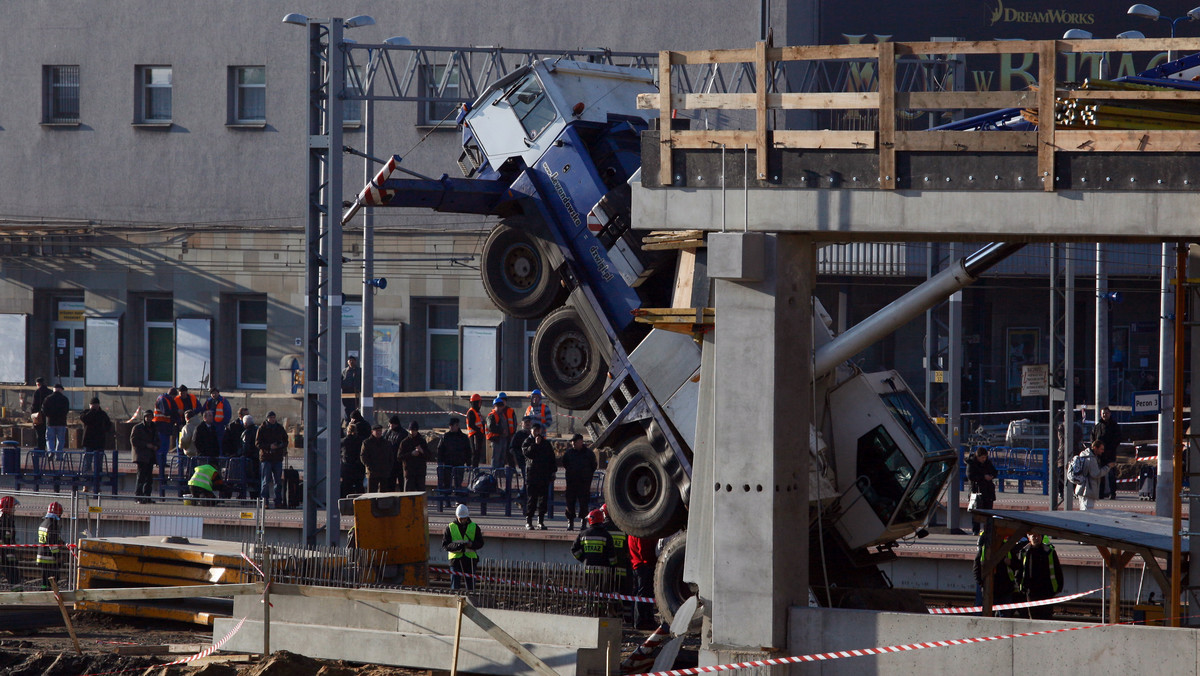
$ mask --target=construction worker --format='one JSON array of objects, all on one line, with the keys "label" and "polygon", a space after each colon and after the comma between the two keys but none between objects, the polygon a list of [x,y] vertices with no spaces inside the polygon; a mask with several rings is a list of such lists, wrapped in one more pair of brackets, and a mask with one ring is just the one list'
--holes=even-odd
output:
[{"label": "construction worker", "polygon": [[41,571],[43,588],[49,588],[49,582],[51,578],[59,579],[62,560],[64,542],[60,536],[61,526],[62,504],[53,501],[47,508],[47,512],[38,529],[38,541],[39,547],[35,562]]},{"label": "construction worker", "polygon": [[222,396],[218,388],[214,386],[210,388],[210,397],[204,404],[205,409],[213,412],[212,423],[216,433],[218,456],[233,455],[233,451],[224,449],[224,435],[226,426],[233,418],[233,411],[230,402]]},{"label": "construction worker", "polygon": [[[611,579],[609,571],[617,565],[617,556],[611,535],[604,525],[604,515],[597,509],[587,515],[587,527],[581,530],[571,548],[572,555],[584,564],[585,581],[588,592],[610,592],[605,582]],[[588,604],[593,607],[606,609],[609,605],[607,601],[597,601]]]},{"label": "construction worker", "polygon": [[[217,467],[211,464],[205,463],[196,467],[191,478],[188,482],[192,498],[217,498],[214,489],[221,486],[223,482]],[[185,504],[195,504],[190,500],[185,500]]]},{"label": "construction worker", "polygon": [[477,467],[483,462],[485,455],[485,445],[486,435],[484,429],[484,417],[480,410],[482,399],[479,393],[471,394],[470,407],[466,414],[468,440],[471,444],[471,453],[470,466]]},{"label": "construction worker", "polygon": [[494,407],[487,417],[486,437],[490,443],[492,452],[492,469],[498,469],[504,467],[507,461],[508,449],[511,439],[517,428],[515,412],[506,403],[506,394],[502,392],[493,400]]},{"label": "construction worker", "polygon": [[153,426],[156,432],[158,444],[156,452],[156,458],[159,469],[160,482],[165,483],[168,454],[177,437],[178,431],[183,422],[183,413],[178,407],[178,390],[172,386],[168,391],[158,396],[155,403],[153,415]]},{"label": "construction worker", "polygon": [[180,384],[177,389],[178,393],[176,400],[177,411],[180,411],[181,415],[185,415],[189,411],[195,410],[200,408],[200,403],[197,397],[189,392],[186,385]]},{"label": "construction worker", "polygon": [[535,423],[541,423],[548,432],[553,421],[553,414],[549,406],[542,402],[543,396],[540,389],[535,389],[531,392],[530,403],[524,415],[530,416]]},{"label": "construction worker", "polygon": [[[1001,605],[1013,602],[1016,589],[1017,559],[1015,547],[1009,551],[993,570],[993,605]],[[973,566],[973,571],[977,584],[976,605],[983,605],[983,589],[985,581],[982,570],[988,555],[993,523],[991,519],[987,519],[984,523],[977,544],[978,549]],[[1008,616],[1006,611],[1000,611],[997,616]]]},{"label": "construction worker", "polygon": [[626,534],[618,528],[609,516],[606,503],[603,503],[599,509],[603,517],[603,523],[613,540],[613,545],[617,555],[617,564],[614,569],[614,574],[616,578],[617,588],[621,593],[628,594],[631,589],[631,577],[632,563]]},{"label": "construction worker", "polygon": [[[1032,532],[1027,534],[1028,542],[1018,556],[1019,563],[1016,582],[1026,601],[1035,601],[1053,598],[1063,589],[1063,573],[1061,563],[1048,535],[1044,536]],[[1030,619],[1053,619],[1053,609],[1051,605],[1028,607],[1028,615]]]},{"label": "construction worker", "polygon": [[447,551],[452,573],[451,590],[465,588],[469,591],[474,589],[476,568],[479,556],[477,550],[483,547],[484,540],[480,527],[469,518],[469,507],[463,503],[456,507],[455,520],[448,524],[443,535],[442,548]]},{"label": "construction worker", "polygon": [[[16,534],[15,509],[19,502],[12,496],[5,496],[0,499],[0,544],[7,545],[16,545]],[[11,586],[18,586],[22,581],[17,565],[18,558],[14,550],[4,547],[0,552],[0,566],[3,570],[4,576]]]}]

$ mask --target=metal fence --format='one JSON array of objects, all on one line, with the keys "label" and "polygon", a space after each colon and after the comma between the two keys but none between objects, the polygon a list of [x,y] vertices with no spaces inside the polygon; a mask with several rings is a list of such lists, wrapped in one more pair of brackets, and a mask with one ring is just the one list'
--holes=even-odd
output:
[{"label": "metal fence", "polygon": [[264,505],[262,500],[204,499],[185,497],[156,497],[154,505],[140,504],[135,496],[86,494],[81,496],[83,517],[85,525],[83,531],[88,537],[132,537],[150,535],[176,535],[188,537],[248,543],[262,543],[264,531]]},{"label": "metal fence", "polygon": [[273,583],[350,588],[360,588],[376,585],[378,580],[384,579],[386,551],[339,547],[307,547],[299,545],[276,545],[244,544],[242,548],[243,561],[242,580],[260,580],[269,567]]},{"label": "metal fence", "polygon": [[72,548],[61,546],[53,565],[40,565],[36,562],[39,550],[39,527],[51,503],[57,502],[64,508],[59,524],[59,534],[64,543],[76,543],[83,528],[80,521],[82,503],[77,492],[66,494],[55,494],[34,491],[0,490],[0,496],[13,496],[17,501],[14,520],[14,541],[0,548],[0,589],[10,591],[27,591],[44,589],[48,578],[55,577],[60,589],[74,590],[78,561]]},{"label": "metal fence", "polygon": [[574,564],[483,559],[477,569],[478,579],[469,595],[473,604],[480,608],[487,608],[549,613],[562,615],[600,617],[622,617],[624,602],[596,596],[602,594],[620,593],[617,578],[613,570],[585,573],[583,566]]}]

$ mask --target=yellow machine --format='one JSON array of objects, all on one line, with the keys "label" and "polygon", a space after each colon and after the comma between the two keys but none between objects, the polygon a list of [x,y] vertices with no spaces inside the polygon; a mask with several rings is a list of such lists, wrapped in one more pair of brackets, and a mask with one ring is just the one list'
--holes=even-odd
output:
[{"label": "yellow machine", "polygon": [[426,586],[428,581],[429,538],[425,492],[395,492],[391,493],[368,493],[353,498],[354,530],[354,542],[358,548],[382,551],[386,553],[385,581],[406,586]]}]

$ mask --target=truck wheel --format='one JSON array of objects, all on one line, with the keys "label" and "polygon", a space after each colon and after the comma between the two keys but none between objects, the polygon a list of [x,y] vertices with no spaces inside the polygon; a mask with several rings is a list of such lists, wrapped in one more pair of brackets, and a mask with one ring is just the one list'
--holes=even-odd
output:
[{"label": "truck wheel", "polygon": [[687,512],[681,496],[667,470],[657,458],[658,453],[645,438],[637,438],[626,445],[609,462],[605,477],[604,493],[610,517],[624,533],[647,538],[661,538],[680,530],[686,523]]},{"label": "truck wheel", "polygon": [[557,273],[547,268],[538,240],[531,232],[533,226],[526,218],[515,217],[507,219],[492,230],[482,249],[482,280],[488,296],[506,314],[523,319],[538,319],[564,301],[566,292]]},{"label": "truck wheel", "polygon": [[571,306],[565,306],[546,316],[537,328],[532,344],[533,374],[537,383],[549,398],[564,408],[582,410],[589,408],[602,393],[606,371],[605,364],[588,338],[577,310]]},{"label": "truck wheel", "polygon": [[[675,613],[685,600],[696,593],[694,586],[683,581],[683,572],[686,547],[686,532],[681,532],[664,543],[654,574],[654,595],[657,608],[662,619],[669,624],[673,621]],[[697,620],[688,631],[695,631],[699,629]]]}]

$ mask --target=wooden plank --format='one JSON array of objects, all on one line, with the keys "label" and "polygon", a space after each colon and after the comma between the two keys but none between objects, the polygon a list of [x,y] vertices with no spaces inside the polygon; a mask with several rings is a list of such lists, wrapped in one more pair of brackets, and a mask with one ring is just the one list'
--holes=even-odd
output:
[{"label": "wooden plank", "polygon": [[768,91],[768,63],[766,57],[767,45],[765,41],[761,41],[756,44],[756,57],[755,61],[756,75],[756,107],[755,111],[756,123],[756,137],[754,145],[756,156],[756,172],[758,180],[766,180],[768,169],[768,151],[771,147],[769,140],[767,99]]},{"label": "wooden plank", "polygon": [[147,606],[130,603],[108,602],[87,602],[79,604],[78,609],[86,610],[122,616],[182,622],[207,626],[211,626],[217,618],[228,618],[228,615],[218,614],[201,611],[194,611],[181,607]]},{"label": "wooden plank", "polygon": [[1039,45],[1038,110],[1039,114],[1038,135],[1038,172],[1043,182],[1043,190],[1049,192],[1055,190],[1055,166],[1054,162],[1055,152],[1055,118],[1054,112],[1056,81],[1057,53],[1054,41],[1042,41]]},{"label": "wooden plank", "polygon": [[696,253],[693,248],[680,251],[676,269],[675,284],[672,297],[672,305],[678,307],[691,306],[694,289],[696,258]]},{"label": "wooden plank", "polygon": [[771,94],[767,95],[767,104],[770,108],[779,109],[873,109],[878,106],[879,96],[877,92],[849,92],[847,93],[791,93]]},{"label": "wooden plank", "polygon": [[1059,93],[1060,96],[1071,99],[1082,99],[1091,100],[1095,99],[1106,100],[1160,101],[1182,101],[1196,103],[1200,103],[1200,91],[1192,90],[1152,90],[1124,91],[1080,89]]},{"label": "wooden plank", "polygon": [[769,48],[767,53],[769,61],[777,61],[819,60],[838,59],[860,59],[875,60],[878,55],[878,43],[862,43],[856,44],[793,46],[788,46],[776,48]]},{"label": "wooden plank", "polygon": [[392,590],[349,589],[273,583],[271,587],[272,594],[295,595],[316,598],[333,598],[377,602],[385,602],[423,606],[451,608],[457,607],[456,596]]},{"label": "wooden plank", "polygon": [[868,150],[877,148],[877,133],[872,130],[852,130],[844,131],[822,130],[773,130],[773,146],[779,148],[814,149],[853,149]]},{"label": "wooden plank", "polygon": [[915,151],[938,152],[956,151],[973,152],[1031,152],[1037,149],[1037,132],[987,131],[897,131],[896,136],[896,151]]},{"label": "wooden plank", "polygon": [[1061,130],[1054,134],[1056,150],[1072,152],[1193,152],[1200,151],[1200,130]]},{"label": "wooden plank", "polygon": [[902,109],[917,109],[928,110],[974,108],[993,109],[1020,107],[1031,107],[1037,104],[1036,92],[1028,90],[1016,91],[945,92],[896,92],[896,107]]},{"label": "wooden plank", "polygon": [[670,65],[708,64],[721,63],[745,63],[752,62],[755,57],[755,49],[727,49],[721,50],[712,49],[708,50],[696,50],[681,52],[660,52],[660,64],[662,63],[661,59],[665,57],[670,59]]},{"label": "wooden plank", "polygon": [[689,130],[685,131],[681,130],[673,133],[673,147],[677,149],[718,149],[722,143],[730,150],[736,149],[741,150],[743,146],[752,146],[756,138],[756,132],[752,130],[741,130],[711,131],[703,130],[695,131]]},{"label": "wooden plank", "polygon": [[[875,92],[851,92],[847,93],[767,93],[766,106],[771,109],[873,109],[877,106],[878,97]],[[757,93],[672,93],[670,108],[685,110],[715,109],[720,110],[749,110],[755,108],[759,99]],[[656,93],[638,94],[638,109],[657,109],[661,107],[660,94]]]},{"label": "wooden plank", "polygon": [[[261,583],[140,588],[118,589],[97,589],[60,592],[64,602],[80,603],[90,601],[96,602],[101,601],[190,598],[197,597],[232,597],[244,594],[261,594],[264,588]],[[0,592],[0,605],[51,605],[57,603],[52,592]]]},{"label": "wooden plank", "polygon": [[935,54],[1014,54],[1039,53],[1040,46],[1043,41],[1019,40],[1004,40],[1002,41],[970,41],[948,42],[900,42],[894,43],[895,54],[900,56]]},{"label": "wooden plank", "polygon": [[237,567],[241,565],[240,543],[225,543],[238,545],[238,553],[206,550],[204,546],[194,542],[192,546],[159,544],[140,538],[115,538],[99,539],[80,539],[80,551],[87,551],[140,557],[146,559],[154,559],[210,565]]},{"label": "wooden plank", "polygon": [[669,186],[673,184],[672,160],[672,133],[671,94],[672,90],[671,75],[671,66],[672,52],[662,50],[659,55],[659,85],[660,93],[665,93],[660,98],[659,120],[660,134],[659,183],[663,186]]},{"label": "wooden plank", "polygon": [[1177,50],[1182,51],[1200,51],[1200,38],[1190,37],[1178,38],[1106,39],[1071,40],[1058,40],[1060,52],[1085,53],[1114,52],[1153,52]]},{"label": "wooden plank", "polygon": [[879,112],[879,181],[881,189],[895,189],[896,184],[895,137],[896,130],[895,101],[895,44],[891,42],[879,43],[878,69],[878,89],[880,101]]},{"label": "wooden plank", "polygon": [[[559,675],[544,662],[534,655],[513,637],[494,623],[472,604],[468,602],[460,605],[456,602],[455,606],[462,608],[462,613],[521,660],[543,676],[557,676]],[[456,597],[447,597],[453,599]]]},{"label": "wooden plank", "polygon": [[678,251],[683,252],[690,251],[694,252],[698,248],[706,246],[704,240],[697,239],[695,240],[684,240],[669,242],[661,242],[642,245],[643,250],[652,251]]},{"label": "wooden plank", "polygon": [[196,580],[188,578],[183,578],[130,571],[110,570],[100,570],[80,567],[78,589],[110,588],[117,585],[132,586],[167,587],[188,586],[197,584]]},{"label": "wooden plank", "polygon": [[72,624],[70,616],[62,599],[56,578],[51,577],[48,581],[52,591],[55,596],[68,633],[78,654],[83,655],[82,650],[76,633]]}]

